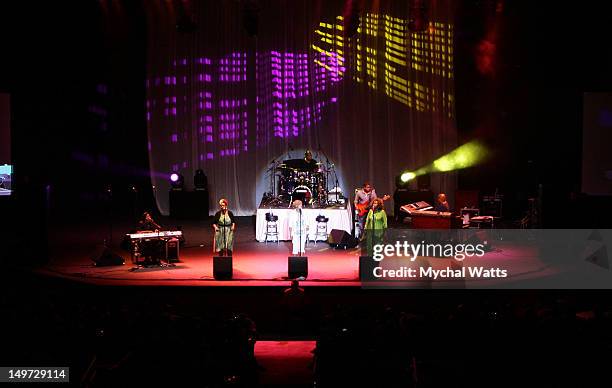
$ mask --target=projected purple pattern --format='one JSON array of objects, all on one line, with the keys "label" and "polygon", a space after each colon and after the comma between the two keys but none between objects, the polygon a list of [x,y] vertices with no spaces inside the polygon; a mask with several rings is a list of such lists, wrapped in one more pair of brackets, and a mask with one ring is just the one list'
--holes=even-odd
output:
[{"label": "projected purple pattern", "polygon": [[[340,81],[337,75],[328,75],[329,71],[318,66],[313,66],[313,62],[307,53],[281,53],[276,50],[258,54],[256,59],[257,73],[257,145],[261,146],[269,142],[273,138],[288,138],[300,136],[322,118],[321,112],[324,107],[337,101],[336,96],[330,98],[320,93],[327,89],[330,84]],[[316,95],[313,99],[311,87]],[[328,62],[334,64],[333,58]],[[314,83],[311,81],[314,74]]]},{"label": "projected purple pattern", "polygon": [[[176,73],[147,80],[147,89],[163,88],[163,99],[162,108],[158,110],[158,102],[154,99],[146,101],[146,121],[161,120],[170,133],[168,143],[177,144],[182,141],[190,141],[190,128],[185,128],[184,119],[175,118],[183,114],[188,115],[195,111],[197,119],[197,129],[199,141],[204,145],[200,149],[199,160],[212,160],[215,156],[213,149],[217,150],[219,156],[235,155],[248,150],[247,135],[247,100],[243,98],[226,99],[214,94],[213,79],[222,82],[244,83],[246,79],[246,53],[237,52],[225,56],[217,61],[203,57],[192,60],[178,59],[173,62]],[[204,91],[198,93],[195,102],[187,100],[188,90],[184,89],[190,80],[204,85]],[[180,167],[185,168],[188,164],[187,160],[173,164],[174,172]],[[181,91],[186,94],[177,98]],[[191,65],[195,65],[195,75]]]},{"label": "projected purple pattern", "polygon": [[[146,101],[146,121],[157,120],[163,122],[168,134],[166,144],[179,146],[191,139],[188,116],[195,111],[198,142],[198,161],[212,160],[216,157],[234,156],[249,150],[248,137],[248,99],[239,95],[221,96],[216,92],[212,81],[244,84],[247,80],[247,53],[234,52],[217,60],[202,57],[192,60],[178,59],[173,62],[175,73],[147,80],[147,89],[162,88],[164,97],[159,101],[152,99]],[[328,55],[316,52],[316,61],[306,53],[295,53],[271,51],[256,55],[257,93],[256,102],[256,144],[261,147],[273,138],[297,138],[322,119],[322,112],[328,106],[337,102],[337,98],[330,86],[340,81],[343,70],[339,68],[336,54]],[[187,101],[189,79],[200,84],[200,91],[196,95],[196,101]],[[189,165],[188,161],[175,161],[171,170],[176,171]],[[315,63],[325,64],[323,68]]]},{"label": "projected purple pattern", "polygon": [[[337,102],[337,96],[322,95],[331,85],[340,81],[344,68],[339,69],[336,54],[316,53],[316,61],[312,60],[307,53],[281,53],[277,51],[257,54],[256,64],[257,68],[257,146],[265,144],[273,137],[281,138],[298,137],[322,119],[322,112],[325,107]],[[247,60],[246,53],[232,53],[216,61],[209,58],[197,58],[193,61],[197,68],[196,82],[211,85],[195,96],[195,104],[198,115],[198,135],[200,143],[204,144],[204,151],[197,156],[200,161],[215,159],[215,152],[220,157],[239,154],[248,150],[248,139],[247,117],[248,99],[237,96],[233,98],[224,98],[214,95],[212,81],[242,83],[247,81],[246,68]],[[177,126],[175,117],[187,112],[190,104],[186,95],[177,98],[178,85],[187,84],[190,60],[180,59],[172,62],[177,73],[147,80],[147,88],[165,88],[162,108],[163,118],[169,129]],[[185,129],[178,129],[169,134],[169,143],[179,143],[183,136],[186,141],[190,138]],[[156,100],[147,100],[146,121],[153,120],[158,111]],[[319,98],[312,100],[312,88]]]},{"label": "projected purple pattern", "polygon": [[339,66],[338,61],[339,63],[338,55],[334,52],[329,53],[329,55],[323,52],[317,52],[315,62],[318,66],[315,67],[315,91],[320,92],[325,91],[328,86],[342,80],[342,74],[346,71],[344,67]]},{"label": "projected purple pattern", "polygon": [[246,63],[247,65],[246,53],[232,53],[232,54],[220,60],[219,77],[219,81],[232,82],[238,82],[247,80],[246,75]]}]

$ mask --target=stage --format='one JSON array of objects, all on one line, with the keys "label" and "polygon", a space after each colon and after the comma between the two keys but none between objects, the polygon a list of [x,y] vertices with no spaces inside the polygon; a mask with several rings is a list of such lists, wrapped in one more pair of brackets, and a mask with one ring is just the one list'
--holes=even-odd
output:
[{"label": "stage", "polygon": [[[100,245],[101,237],[111,229],[105,225],[84,223],[59,226],[50,230],[51,252],[50,262],[38,270],[46,274],[68,278],[83,282],[108,285],[169,285],[192,286],[285,286],[289,284],[287,277],[288,258],[291,254],[291,243],[282,241],[264,243],[255,241],[255,232],[254,217],[238,217],[233,259],[233,280],[216,281],[213,276],[212,230],[210,221],[193,221],[162,219],[162,225],[180,226],[183,230],[187,243],[180,249],[180,261],[169,267],[135,268],[131,261],[130,252],[120,249],[119,242],[123,232],[130,230],[126,222],[113,225],[113,242],[111,246],[112,251],[121,255],[125,260],[125,264],[120,266],[95,267],[90,256]],[[310,241],[306,247],[308,259],[308,279],[302,285],[333,286],[361,286],[358,278],[359,248],[349,249],[332,249],[324,240],[316,243]]]},{"label": "stage", "polygon": [[[127,262],[121,266],[95,267],[88,257],[73,256],[64,260],[58,260],[43,269],[45,272],[82,281],[109,285],[114,284],[146,285],[227,286],[276,286],[288,284],[287,273],[288,257],[291,253],[291,243],[287,242],[274,243],[244,242],[235,245],[233,260],[233,280],[218,281],[213,278],[213,256],[210,246],[183,248],[180,253],[180,261],[169,267],[159,267],[137,268],[133,265],[127,252],[120,252]],[[359,249],[345,251],[332,249],[325,242],[319,242],[316,247],[312,243],[307,247],[308,263],[308,279],[302,284],[307,285],[359,286],[358,273],[358,263]]]},{"label": "stage", "polygon": [[[169,267],[136,268],[131,261],[129,252],[120,249],[118,242],[123,230],[127,230],[127,226],[114,225],[113,230],[113,243],[110,248],[125,259],[125,265],[98,267],[94,266],[91,256],[105,231],[105,225],[84,225],[58,226],[50,231],[51,250],[52,254],[49,263],[39,268],[38,272],[49,276],[58,277],[91,284],[125,286],[205,286],[209,287],[224,286],[261,286],[284,287],[289,286],[288,271],[288,258],[291,254],[291,243],[281,241],[264,243],[255,241],[255,217],[239,217],[233,259],[233,280],[216,280],[213,276],[212,234],[209,221],[186,221],[182,225],[187,244],[180,250],[180,261]],[[511,274],[507,279],[430,281],[423,279],[411,281],[386,282],[377,285],[384,287],[421,288],[464,288],[493,286],[503,288],[512,288],[512,282],[518,280],[535,282],[544,277],[555,276],[557,270],[539,259],[536,252],[527,247],[516,247],[499,241],[494,249],[470,264],[486,267],[500,267],[511,268]],[[299,283],[303,286],[344,287],[376,287],[377,283],[362,283],[359,278],[360,247],[345,250],[332,248],[325,242],[319,241],[316,245],[312,242],[307,243],[308,277]],[[450,259],[424,257],[412,264],[440,269],[454,265]],[[390,269],[398,266],[398,261],[391,258],[382,262],[381,268]],[[163,220],[166,225],[177,221]]]}]

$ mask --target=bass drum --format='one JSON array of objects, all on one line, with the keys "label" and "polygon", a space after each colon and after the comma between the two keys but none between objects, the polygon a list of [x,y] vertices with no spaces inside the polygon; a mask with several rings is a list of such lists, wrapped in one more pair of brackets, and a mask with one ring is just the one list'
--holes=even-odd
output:
[{"label": "bass drum", "polygon": [[307,186],[303,185],[296,187],[291,194],[291,197],[290,202],[293,203],[293,201],[297,200],[301,200],[304,206],[305,205],[309,205],[311,204],[313,200],[312,193],[311,189]]}]

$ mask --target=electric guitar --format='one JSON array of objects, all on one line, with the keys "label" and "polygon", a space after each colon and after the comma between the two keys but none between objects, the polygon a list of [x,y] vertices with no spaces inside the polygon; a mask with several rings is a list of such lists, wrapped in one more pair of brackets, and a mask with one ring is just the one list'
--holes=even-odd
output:
[{"label": "electric guitar", "polygon": [[[371,201],[367,202],[365,202],[361,204],[356,204],[356,212],[357,210],[359,217],[363,216],[367,214],[371,207]],[[391,198],[388,194],[382,197],[378,197],[384,201],[385,201]]]}]

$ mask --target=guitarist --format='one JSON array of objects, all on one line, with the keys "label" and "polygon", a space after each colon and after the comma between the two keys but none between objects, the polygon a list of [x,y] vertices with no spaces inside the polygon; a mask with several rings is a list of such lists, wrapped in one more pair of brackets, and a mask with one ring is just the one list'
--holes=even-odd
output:
[{"label": "guitarist", "polygon": [[361,237],[363,236],[365,223],[371,201],[377,198],[377,195],[375,190],[369,182],[365,182],[360,190],[356,190],[355,198],[354,202],[355,208],[358,212],[359,236]]},{"label": "guitarist", "polygon": [[[356,191],[354,203],[357,213],[357,217],[359,225],[359,238],[363,238],[363,235],[365,231],[365,224],[368,213],[375,198],[379,198],[377,195],[375,190],[369,182],[365,182],[362,188]],[[390,195],[385,195],[380,199],[383,201],[390,199]]]}]

